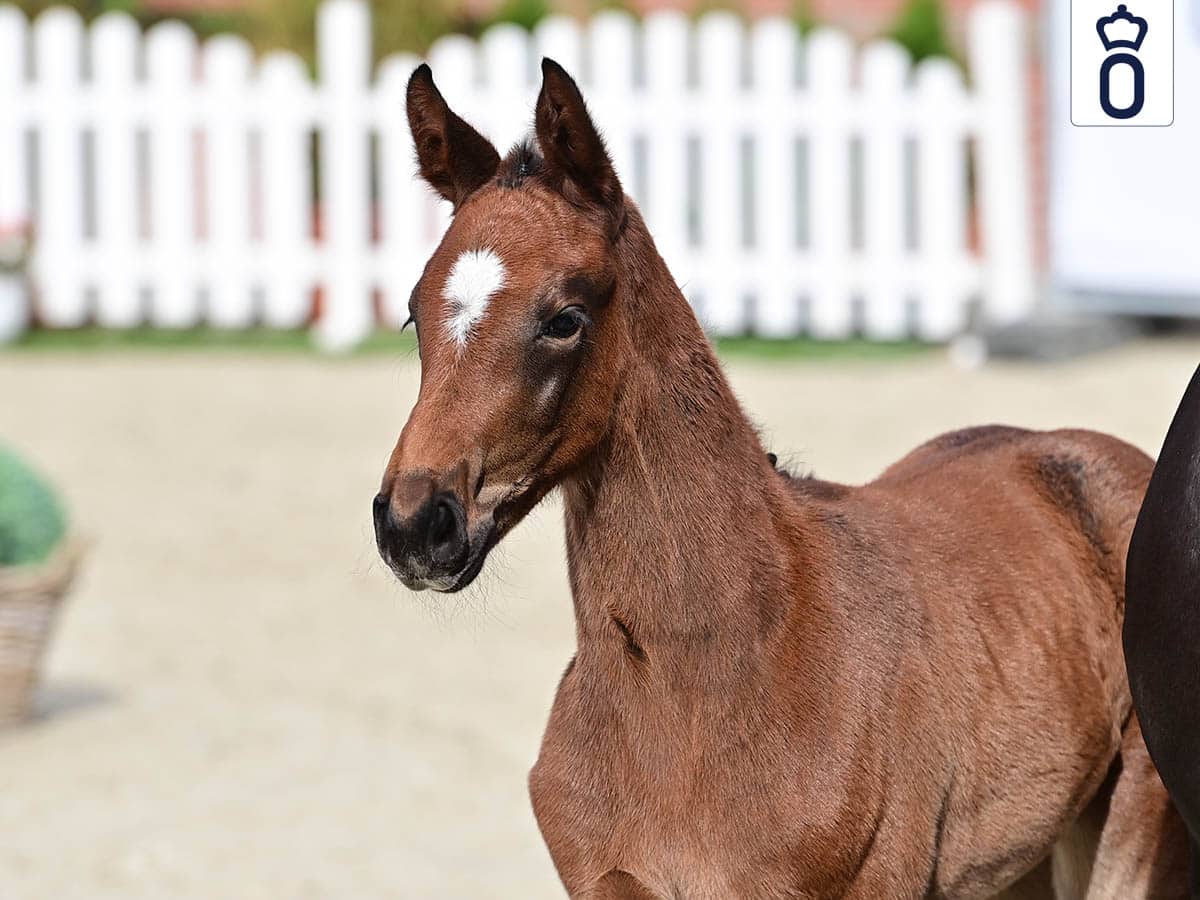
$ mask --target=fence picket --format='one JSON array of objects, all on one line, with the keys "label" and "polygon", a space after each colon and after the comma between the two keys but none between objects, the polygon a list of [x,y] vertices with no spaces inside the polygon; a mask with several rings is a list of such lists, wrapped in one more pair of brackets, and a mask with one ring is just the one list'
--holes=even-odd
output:
[{"label": "fence picket", "polygon": [[[430,64],[435,72],[438,86],[451,108],[469,122],[480,122],[479,113],[487,108],[486,95],[476,88],[476,43],[460,35],[451,35],[438,39],[431,48],[428,56]],[[434,246],[449,225],[451,213],[450,203],[442,201],[430,201],[426,207],[427,233],[430,239],[426,246]]]},{"label": "fence picket", "polygon": [[[15,7],[0,6],[0,235],[8,234],[8,240],[18,240],[17,233],[28,228],[31,213],[27,188],[27,173],[24,140],[25,129],[22,100],[26,94],[25,75],[26,19]],[[29,314],[26,287],[20,275],[0,273],[0,341],[13,336],[23,328]]]},{"label": "fence picket", "polygon": [[698,98],[703,107],[712,111],[705,119],[698,135],[701,147],[699,208],[698,247],[692,247],[694,256],[703,258],[703,301],[700,310],[703,323],[718,335],[740,334],[745,328],[746,272],[739,263],[743,255],[742,202],[743,194],[741,128],[727,117],[741,99],[741,60],[745,37],[740,19],[728,11],[707,14],[700,22],[697,35],[697,56],[699,60],[725,60],[723,65],[699,65]]},{"label": "fence picket", "polygon": [[78,102],[82,79],[82,23],[76,12],[64,7],[54,7],[39,15],[33,26],[35,74],[43,105],[40,110],[37,221],[38,247],[33,263],[38,285],[38,311],[43,320],[52,327],[77,327],[84,324],[88,314],[78,261],[82,258],[84,221],[83,130]]},{"label": "fence picket", "polygon": [[893,42],[876,42],[864,50],[862,66],[864,105],[863,122],[863,193],[870,203],[870,211],[864,210],[863,251],[869,264],[865,266],[864,331],[868,337],[889,340],[901,339],[906,335],[906,294],[902,268],[905,226],[904,217],[904,122],[898,114],[903,105],[909,58],[905,50]]},{"label": "fence picket", "polygon": [[756,23],[752,37],[752,51],[754,92],[759,104],[758,125],[755,133],[754,198],[755,221],[754,234],[756,329],[765,336],[778,337],[796,334],[799,329],[797,283],[798,254],[795,204],[797,193],[794,153],[795,133],[784,114],[792,102],[798,45],[797,32],[792,22],[781,18],[769,18]]},{"label": "fence picket", "polygon": [[583,34],[576,22],[565,16],[554,15],[542,20],[535,28],[533,37],[535,53],[533,61],[536,67],[535,86],[540,80],[540,64],[542,58],[551,58],[584,82],[586,81],[583,53]]},{"label": "fence picket", "polygon": [[442,37],[435,41],[428,54],[428,60],[435,74],[438,87],[450,106],[461,116],[471,122],[481,122],[481,114],[486,114],[487,101],[482,90],[478,89],[476,77],[477,43],[463,36],[455,34]]},{"label": "fence picket", "polygon": [[502,157],[514,145],[529,134],[532,119],[533,99],[528,76],[531,62],[531,49],[528,33],[517,25],[505,24],[490,28],[481,39],[480,50],[485,78],[484,91],[489,99],[486,110],[482,110],[477,124],[492,141]]},{"label": "fence picket", "polygon": [[978,110],[978,156],[980,223],[985,264],[984,312],[994,322],[1007,323],[1028,314],[1033,309],[1036,286],[1032,250],[1026,51],[1023,16],[1018,6],[998,0],[983,0],[974,10],[968,24],[968,43]]},{"label": "fence picket", "polygon": [[966,200],[966,158],[965,135],[959,122],[947,111],[962,107],[965,95],[961,74],[954,64],[946,60],[931,59],[922,62],[917,71],[917,98],[921,123],[917,170],[918,202],[918,250],[924,273],[922,294],[918,309],[918,335],[929,340],[947,340],[966,326],[966,288],[958,262],[965,256]]},{"label": "fence picket", "polygon": [[423,261],[412,249],[427,245],[420,216],[414,212],[427,210],[429,202],[427,192],[417,177],[413,146],[404,107],[407,81],[418,62],[414,57],[402,55],[390,58],[382,65],[379,76],[379,142],[381,218],[380,277],[384,298],[383,310],[388,326],[399,328],[407,318],[410,293],[420,274]]},{"label": "fence picket", "polygon": [[691,200],[689,188],[688,146],[689,130],[681,111],[683,100],[691,94],[687,78],[689,28],[687,18],[678,11],[662,11],[649,15],[643,25],[646,80],[646,121],[654,125],[641,130],[647,145],[646,195],[640,202],[661,253],[675,278],[691,298],[696,287],[693,263],[687,246]]},{"label": "fence picket", "polygon": [[371,54],[370,19],[367,5],[353,0],[328,0],[318,11],[318,67],[323,83],[321,135],[322,149],[320,186],[324,207],[324,246],[327,263],[324,284],[324,307],[317,325],[317,339],[325,348],[335,350],[346,350],[368,335],[373,323],[372,300],[366,262],[370,240],[369,157],[366,102]]},{"label": "fence picket", "polygon": [[635,170],[634,124],[629,113],[630,100],[635,94],[634,76],[635,68],[635,22],[628,13],[607,9],[595,15],[589,28],[588,41],[591,94],[589,98],[603,133],[618,176],[626,192],[640,203],[645,199],[640,187],[645,175]]},{"label": "fence picket", "polygon": [[151,321],[161,327],[178,328],[194,326],[201,321],[195,248],[197,233],[195,190],[195,83],[196,41],[192,32],[178,22],[165,22],[151,28],[146,39],[148,134],[150,176],[151,280],[152,290]]},{"label": "fence picket", "polygon": [[137,91],[136,66],[140,37],[136,20],[123,12],[108,12],[97,19],[90,32],[94,106],[105,111],[94,119],[95,232],[89,245],[104,247],[102,252],[92,254],[96,262],[96,321],[103,326],[126,328],[139,325],[143,316],[138,270],[139,238],[136,134],[138,123],[132,103]]},{"label": "fence picket", "polygon": [[310,97],[309,84],[302,60],[289,53],[270,53],[261,63],[258,76],[259,176],[261,187],[261,244],[264,260],[262,271],[264,295],[263,319],[271,327],[292,328],[302,326],[311,313],[313,273],[305,264],[314,256],[311,237],[314,215],[310,201],[312,177],[307,106]]},{"label": "fence picket", "polygon": [[230,36],[219,36],[209,41],[203,51],[204,78],[207,100],[204,107],[205,217],[209,256],[207,269],[208,321],[217,328],[246,328],[256,320],[256,313],[248,256],[251,228],[250,138],[247,119],[247,97],[252,67],[252,50],[244,40]]},{"label": "fence picket", "polygon": [[852,59],[850,41],[846,35],[829,29],[818,29],[809,40],[808,76],[813,118],[818,125],[809,134],[809,192],[812,199],[810,214],[810,233],[813,269],[809,328],[816,337],[827,339],[843,339],[850,335],[852,323],[852,295],[848,284],[850,223],[850,134],[847,107],[853,100],[850,84]]}]

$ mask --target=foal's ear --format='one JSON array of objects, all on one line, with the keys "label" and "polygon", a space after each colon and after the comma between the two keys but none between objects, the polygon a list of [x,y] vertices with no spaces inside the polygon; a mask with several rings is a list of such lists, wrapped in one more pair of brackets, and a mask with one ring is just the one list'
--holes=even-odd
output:
[{"label": "foal's ear", "polygon": [[492,178],[498,169],[500,157],[492,144],[450,109],[434,82],[430,67],[423,63],[411,75],[407,88],[407,114],[422,176],[440,195],[451,202],[456,210],[468,196]]},{"label": "foal's ear", "polygon": [[602,139],[589,114],[577,84],[561,66],[549,58],[542,60],[543,82],[537,102],[535,116],[535,132],[545,163],[545,171],[572,200],[580,200],[600,206],[609,217],[615,234],[623,220],[624,194]]}]

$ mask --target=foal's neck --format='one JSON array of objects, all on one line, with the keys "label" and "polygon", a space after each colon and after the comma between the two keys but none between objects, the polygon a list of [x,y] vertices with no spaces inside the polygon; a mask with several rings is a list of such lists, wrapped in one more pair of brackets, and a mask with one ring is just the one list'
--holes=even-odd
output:
[{"label": "foal's neck", "polygon": [[789,558],[786,530],[795,525],[794,504],[723,376],[712,349],[643,226],[636,219],[624,240],[636,242],[623,257],[637,260],[619,275],[618,288],[634,333],[627,337],[628,360],[610,433],[584,470],[565,484],[567,543],[581,654],[597,646],[627,653],[631,665],[666,664],[681,677],[701,667],[712,678],[715,656],[731,668],[775,627],[786,592],[782,589],[797,561]]}]

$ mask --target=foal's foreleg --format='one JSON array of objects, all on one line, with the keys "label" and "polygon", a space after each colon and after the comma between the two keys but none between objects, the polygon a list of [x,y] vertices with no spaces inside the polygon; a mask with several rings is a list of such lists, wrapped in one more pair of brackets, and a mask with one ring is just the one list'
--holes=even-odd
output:
[{"label": "foal's foreleg", "polygon": [[1171,803],[1146,749],[1136,717],[1131,719],[1124,732],[1120,757],[1121,765],[1095,859],[1087,900],[1186,900],[1190,896],[1188,863],[1189,841],[1185,826]]}]

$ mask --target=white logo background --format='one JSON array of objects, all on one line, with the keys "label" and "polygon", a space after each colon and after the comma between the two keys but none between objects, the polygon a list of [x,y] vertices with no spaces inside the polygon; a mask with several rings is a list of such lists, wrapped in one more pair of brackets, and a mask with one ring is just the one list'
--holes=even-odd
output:
[{"label": "white logo background", "polygon": [[[1173,0],[1071,0],[1071,122],[1078,126],[1167,126],[1173,122]],[[1129,119],[1112,118],[1103,110],[1100,100],[1100,70],[1106,58],[1116,53],[1127,53],[1138,58],[1145,72],[1143,108]],[[1124,2],[1130,14],[1145,19],[1148,25],[1146,36],[1138,50],[1122,47],[1106,50],[1097,31],[1097,20],[1114,15],[1120,2]],[[1133,77],[1128,65],[1116,65],[1111,72],[1111,103],[1118,108],[1129,106],[1132,97]]]}]

